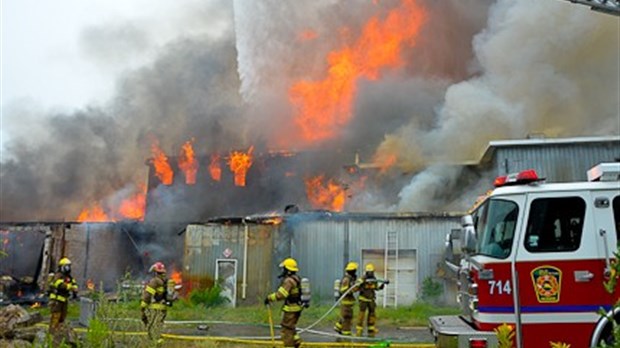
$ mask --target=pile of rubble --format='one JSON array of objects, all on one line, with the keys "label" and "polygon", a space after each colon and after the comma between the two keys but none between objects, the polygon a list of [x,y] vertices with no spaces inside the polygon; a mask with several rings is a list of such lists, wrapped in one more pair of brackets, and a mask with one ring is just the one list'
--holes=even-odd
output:
[{"label": "pile of rubble", "polygon": [[33,326],[37,323],[41,322],[42,318],[40,313],[29,313],[21,307],[16,305],[10,305],[0,310],[0,346],[5,347],[30,347],[32,342],[38,337],[44,334],[44,329]]}]

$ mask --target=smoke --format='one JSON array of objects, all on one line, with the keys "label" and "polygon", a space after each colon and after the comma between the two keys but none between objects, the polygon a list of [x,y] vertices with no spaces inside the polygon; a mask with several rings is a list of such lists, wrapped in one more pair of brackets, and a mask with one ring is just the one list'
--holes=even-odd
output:
[{"label": "smoke", "polygon": [[[479,71],[474,77],[450,86],[446,91],[444,100],[436,114],[436,126],[429,130],[418,126],[415,121],[396,132],[397,141],[388,137],[383,146],[399,141],[422,152],[421,168],[432,162],[458,162],[478,160],[487,142],[497,139],[523,138],[529,133],[542,133],[550,137],[565,136],[618,134],[620,130],[619,114],[620,102],[618,96],[620,55],[617,45],[619,38],[617,18],[599,14],[560,1],[514,1],[500,0],[491,8],[486,29],[474,37],[475,63]],[[437,198],[451,190],[458,190],[454,174],[430,168],[417,176],[401,191],[398,209],[404,210],[433,208],[434,203],[422,208],[414,200],[419,195],[428,195],[428,190],[439,190],[430,195]]]},{"label": "smoke", "polygon": [[[281,185],[287,178],[313,174],[342,175],[342,165],[352,163],[356,152],[365,163],[393,154],[398,159],[394,168],[367,182],[358,195],[350,197],[352,210],[421,210],[459,207],[459,200],[447,191],[481,179],[464,169],[434,167],[411,180],[413,174],[435,164],[475,160],[490,139],[519,138],[534,132],[553,136],[609,133],[616,125],[618,102],[618,51],[611,42],[618,42],[617,20],[557,1],[502,1],[452,0],[446,1],[418,0],[428,17],[414,47],[406,47],[402,53],[403,67],[383,70],[378,79],[357,81],[352,120],[342,128],[339,136],[308,149],[294,141],[280,142],[282,135],[292,134],[292,110],[288,92],[295,81],[320,79],[326,75],[328,53],[354,41],[370,17],[383,18],[400,0],[357,2],[355,7],[333,0],[284,2],[280,1],[215,0],[180,9],[165,23],[119,20],[84,29],[81,37],[82,53],[99,67],[118,75],[115,95],[106,104],[73,110],[41,111],[19,102],[4,110],[6,128],[10,132],[1,163],[0,220],[72,220],[85,205],[98,201],[111,207],[146,180],[151,139],[155,138],[170,157],[176,156],[184,142],[194,138],[194,149],[199,156],[255,147],[256,155],[273,149],[311,150],[294,159],[265,156],[247,175],[262,174],[253,195],[212,185],[195,190],[180,183],[169,187],[149,187],[158,199],[152,213],[165,219],[188,219],[228,211],[249,215],[256,206],[266,209],[294,202],[286,200],[305,193],[302,185]],[[197,174],[206,178],[204,157]],[[341,177],[346,184],[359,178]],[[292,164],[299,170],[284,174]]]},{"label": "smoke", "polygon": [[[145,182],[148,168],[144,160],[149,157],[149,136],[155,136],[167,151],[177,153],[182,143],[194,136],[198,146],[206,152],[242,143],[236,126],[243,123],[240,99],[237,92],[239,84],[236,72],[234,38],[232,24],[232,6],[223,0],[197,4],[169,17],[179,20],[175,25],[194,24],[194,28],[185,31],[159,47],[153,40],[148,40],[150,29],[136,27],[139,23],[112,23],[109,28],[87,28],[82,37],[83,49],[91,56],[99,56],[98,64],[104,61],[112,65],[118,63],[106,58],[125,46],[130,46],[135,50],[143,49],[156,50],[153,61],[123,74],[117,81],[116,96],[104,105],[87,107],[74,111],[59,111],[43,112],[18,101],[4,110],[4,123],[10,133],[4,148],[0,175],[1,182],[0,217],[3,221],[38,220],[74,220],[82,208],[96,202],[113,205],[128,188]],[[217,31],[199,29],[207,27],[209,23],[216,23]],[[228,18],[227,27],[222,24],[222,16]],[[200,23],[193,17],[202,16]],[[163,33],[167,25],[161,24]]]}]

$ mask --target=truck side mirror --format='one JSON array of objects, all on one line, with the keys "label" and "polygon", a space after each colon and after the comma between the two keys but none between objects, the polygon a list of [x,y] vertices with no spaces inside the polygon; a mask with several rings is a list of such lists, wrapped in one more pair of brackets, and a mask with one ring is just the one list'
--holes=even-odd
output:
[{"label": "truck side mirror", "polygon": [[471,215],[465,215],[462,219],[462,233],[463,233],[461,241],[462,243],[461,247],[464,252],[468,254],[475,252],[477,242],[476,233],[475,229],[473,225],[473,219]]}]

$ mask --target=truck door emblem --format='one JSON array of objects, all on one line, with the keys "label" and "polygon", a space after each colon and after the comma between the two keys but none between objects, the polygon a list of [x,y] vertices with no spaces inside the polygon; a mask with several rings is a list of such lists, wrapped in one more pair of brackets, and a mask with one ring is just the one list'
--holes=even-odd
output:
[{"label": "truck door emblem", "polygon": [[547,265],[535,268],[531,271],[531,275],[537,299],[539,303],[558,303],[560,299],[561,283],[562,272],[559,268]]}]

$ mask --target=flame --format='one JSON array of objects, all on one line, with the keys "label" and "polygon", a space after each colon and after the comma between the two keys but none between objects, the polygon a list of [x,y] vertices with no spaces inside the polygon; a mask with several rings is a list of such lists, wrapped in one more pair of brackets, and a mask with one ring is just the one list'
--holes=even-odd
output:
[{"label": "flame", "polygon": [[157,141],[153,140],[151,147],[151,152],[153,156],[152,162],[155,169],[155,174],[164,185],[171,185],[173,181],[173,172],[171,167],[165,154],[161,149]]},{"label": "flame", "polygon": [[30,306],[31,309],[35,309],[41,307],[41,304],[38,302],[36,302]]},{"label": "flame", "polygon": [[305,182],[307,197],[313,208],[318,209],[328,209],[334,211],[342,211],[346,201],[345,189],[332,180],[327,181],[325,185],[323,184],[324,176],[320,175],[306,180]]},{"label": "flame", "polygon": [[366,23],[359,38],[351,45],[329,53],[327,59],[329,65],[326,78],[319,81],[298,81],[289,90],[289,98],[296,112],[294,120],[300,132],[298,137],[307,143],[313,143],[335,137],[343,126],[349,122],[352,116],[351,106],[355,96],[357,81],[363,78],[373,80],[378,79],[383,68],[396,68],[402,66],[401,51],[404,46],[414,46],[420,29],[426,18],[426,12],[413,0],[402,0],[399,7],[390,11],[384,21],[374,16]]},{"label": "flame", "polygon": [[118,213],[122,218],[142,221],[144,219],[146,203],[146,187],[143,185],[142,192],[138,192],[126,199],[122,201],[118,209]]},{"label": "flame", "polygon": [[88,290],[93,291],[95,290],[95,283],[91,280],[93,279],[88,279],[86,283],[86,286]]},{"label": "flame", "polygon": [[101,206],[100,203],[96,203],[90,208],[84,208],[80,213],[77,218],[77,222],[105,222],[112,221]]},{"label": "flame", "polygon": [[173,270],[170,276],[170,279],[174,281],[177,284],[182,284],[182,273],[178,271],[174,270]]},{"label": "flame", "polygon": [[248,171],[252,164],[252,158],[253,146],[251,146],[247,153],[235,151],[232,152],[229,159],[229,165],[230,169],[234,174],[234,182],[235,186],[245,187],[246,183],[246,175]]},{"label": "flame", "polygon": [[219,182],[221,179],[222,172],[221,168],[220,159],[220,155],[218,154],[212,154],[211,156],[211,160],[209,166],[209,172],[212,179]]},{"label": "flame", "polygon": [[198,168],[198,161],[196,160],[192,144],[194,140],[193,139],[184,143],[181,149],[178,160],[178,166],[185,173],[186,184],[191,185],[196,184],[196,175]]}]

